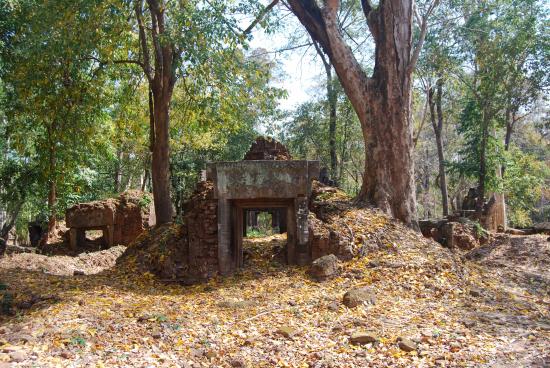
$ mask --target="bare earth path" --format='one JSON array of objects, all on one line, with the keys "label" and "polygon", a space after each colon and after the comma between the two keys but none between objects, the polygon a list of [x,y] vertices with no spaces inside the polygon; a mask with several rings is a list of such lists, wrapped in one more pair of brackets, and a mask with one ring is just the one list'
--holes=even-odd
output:
[{"label": "bare earth path", "polygon": [[[77,267],[91,274],[106,266],[103,255],[93,253],[86,256],[88,268],[79,261],[34,255],[14,255],[0,261],[0,281],[7,286],[14,308],[0,318],[0,367],[343,367],[544,367],[550,365],[550,244],[544,236],[500,237],[490,245],[474,250],[462,258],[413,233],[404,233],[384,240],[387,247],[346,264],[340,277],[321,283],[310,281],[305,268],[281,266],[269,258],[270,250],[283,240],[276,237],[251,241],[252,252],[246,268],[238,275],[194,287],[161,283],[148,274],[138,275],[112,269],[95,274],[71,276]],[[376,295],[376,304],[349,309],[342,304],[342,295],[354,286],[370,286]],[[349,340],[351,334],[364,329],[378,335],[378,344],[352,345]],[[418,345],[415,351],[405,352],[397,346],[399,336],[411,339]]]}]

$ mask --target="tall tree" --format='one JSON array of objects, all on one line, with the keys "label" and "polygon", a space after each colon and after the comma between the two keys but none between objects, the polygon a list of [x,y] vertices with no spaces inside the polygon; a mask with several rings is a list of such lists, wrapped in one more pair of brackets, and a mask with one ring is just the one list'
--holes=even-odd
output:
[{"label": "tall tree", "polygon": [[[242,31],[237,24],[235,13],[243,10],[254,11],[257,6],[255,2],[229,3],[220,0],[208,1],[195,0],[186,2],[176,2],[164,0],[133,0],[133,7],[135,22],[139,41],[138,52],[134,52],[134,59],[124,61],[140,65],[148,81],[152,97],[151,104],[152,109],[151,126],[152,167],[151,174],[157,223],[161,224],[172,221],[173,211],[170,193],[170,163],[169,159],[170,145],[170,109],[176,81],[183,79],[182,83],[200,81],[200,77],[210,73],[210,68],[215,71],[219,79],[230,78],[231,69],[224,70],[227,59],[231,58],[236,49],[245,43],[249,30]],[[260,10],[260,19],[264,16],[267,8]]]},{"label": "tall tree", "polygon": [[337,15],[340,4],[340,0],[327,0],[321,8],[315,0],[288,0],[290,8],[307,30],[313,39],[319,43],[333,65],[337,75],[360,120],[365,144],[365,166],[362,189],[359,195],[359,199],[375,205],[390,214],[408,224],[414,224],[416,220],[416,204],[415,195],[412,132],[410,112],[412,79],[412,75],[427,30],[427,18],[437,4],[437,0],[430,4],[420,22],[421,31],[418,41],[413,51],[413,23],[414,9],[412,0],[381,0],[376,7],[368,0],[362,0],[364,16],[375,43],[375,62],[373,75],[369,77],[355,57],[351,48],[346,44],[341,32]]},{"label": "tall tree", "polygon": [[[461,5],[458,10],[465,21],[458,31],[459,39],[464,62],[471,66],[470,71],[464,72],[461,79],[469,90],[469,97],[464,109],[461,121],[461,132],[467,137],[467,145],[463,151],[462,172],[477,175],[478,199],[476,209],[479,216],[482,212],[486,193],[490,190],[501,192],[501,170],[504,158],[502,152],[507,149],[518,112],[522,109],[527,109],[548,82],[545,66],[548,62],[544,50],[545,46],[544,25],[540,24],[544,5],[538,0],[495,0],[487,1],[473,0]],[[507,130],[504,140],[504,146],[499,134],[504,126]]]},{"label": "tall tree", "polygon": [[47,187],[47,204],[49,215],[49,231],[56,225],[58,197],[70,174],[77,166],[87,148],[91,143],[90,137],[96,132],[103,117],[101,105],[105,97],[104,87],[105,77],[102,65],[86,57],[101,42],[102,32],[79,34],[72,30],[78,28],[94,29],[99,26],[97,18],[92,16],[94,7],[89,2],[71,2],[57,1],[46,7],[36,2],[22,2],[12,8],[11,15],[15,20],[10,29],[6,29],[2,35],[7,45],[3,53],[6,66],[2,74],[5,84],[10,108],[6,111],[12,145],[20,156],[29,160],[37,160],[43,176],[42,181]]}]

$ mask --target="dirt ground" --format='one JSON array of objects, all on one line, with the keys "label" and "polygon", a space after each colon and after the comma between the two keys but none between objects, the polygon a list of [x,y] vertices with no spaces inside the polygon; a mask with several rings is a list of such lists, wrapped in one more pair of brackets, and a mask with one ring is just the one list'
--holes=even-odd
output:
[{"label": "dirt ground", "polygon": [[[10,296],[2,305],[4,313],[0,318],[0,367],[349,367],[550,367],[550,243],[545,236],[497,236],[492,243],[464,254],[454,253],[412,232],[403,232],[383,241],[384,246],[362,258],[345,263],[341,276],[318,284],[307,276],[307,268],[282,266],[273,256],[275,249],[284,245],[285,237],[277,236],[248,240],[245,267],[235,276],[213,280],[207,284],[188,286],[162,283],[149,274],[136,275],[120,269],[109,269],[123,250],[119,247],[75,257],[16,254],[0,260],[0,281]],[[376,296],[376,303],[350,309],[342,304],[342,296],[348,289],[368,285]],[[377,342],[363,345],[350,344],[350,335],[365,330],[377,336]],[[417,349],[406,353],[397,345],[399,337],[411,339]]]}]

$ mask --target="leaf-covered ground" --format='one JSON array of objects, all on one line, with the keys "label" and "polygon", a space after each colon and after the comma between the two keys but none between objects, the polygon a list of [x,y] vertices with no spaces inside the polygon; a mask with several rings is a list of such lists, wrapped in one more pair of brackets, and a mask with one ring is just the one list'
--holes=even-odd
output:
[{"label": "leaf-covered ground", "polygon": [[[135,274],[123,269],[109,269],[96,274],[72,276],[72,269],[54,275],[45,273],[47,267],[29,269],[21,258],[41,255],[14,255],[0,263],[0,281],[6,285],[12,309],[4,303],[5,315],[0,318],[0,366],[51,367],[336,367],[472,367],[549,366],[550,355],[550,243],[542,236],[496,238],[495,242],[462,257],[369,210],[348,213],[346,219],[358,234],[365,225],[384,230],[363,229],[375,235],[379,245],[364,257],[347,263],[339,277],[318,284],[307,276],[307,268],[282,266],[271,258],[272,248],[285,241],[281,236],[250,240],[246,267],[237,275],[194,286],[162,283],[149,274]],[[342,295],[354,286],[369,286],[376,295],[376,303],[350,309],[342,304]],[[352,345],[348,338],[357,331],[369,331],[379,338],[376,344]],[[401,351],[396,340],[400,337],[411,339],[418,349],[411,352]]]}]

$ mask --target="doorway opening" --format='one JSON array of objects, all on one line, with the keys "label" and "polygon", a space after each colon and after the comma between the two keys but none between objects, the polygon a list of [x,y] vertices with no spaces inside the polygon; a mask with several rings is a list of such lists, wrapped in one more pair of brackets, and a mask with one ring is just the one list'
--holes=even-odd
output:
[{"label": "doorway opening", "polygon": [[268,262],[288,263],[289,252],[294,252],[295,235],[294,204],[293,200],[235,200],[233,204],[232,218],[233,226],[232,256],[235,267],[239,268],[254,264],[264,264]]}]

